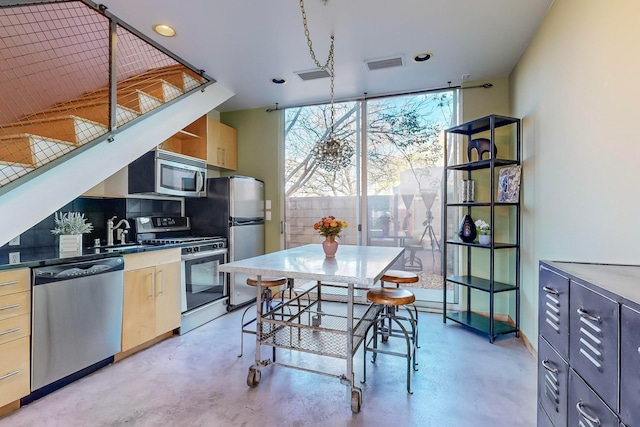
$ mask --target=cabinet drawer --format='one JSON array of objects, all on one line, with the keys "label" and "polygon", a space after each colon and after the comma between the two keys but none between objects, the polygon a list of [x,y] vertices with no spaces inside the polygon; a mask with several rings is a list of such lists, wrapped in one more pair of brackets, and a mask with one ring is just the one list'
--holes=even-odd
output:
[{"label": "cabinet drawer", "polygon": [[0,272],[0,296],[21,292],[30,290],[30,269],[17,269],[15,270],[11,270]]},{"label": "cabinet drawer", "polygon": [[539,272],[539,332],[558,352],[565,360],[568,360],[569,354],[569,279],[541,265]]},{"label": "cabinet drawer", "polygon": [[0,321],[0,344],[2,344],[22,338],[30,335],[30,324],[31,318],[30,314],[25,314],[9,318]]},{"label": "cabinet drawer", "polygon": [[618,374],[619,362],[618,353],[619,331],[619,304],[612,300],[587,288],[572,280],[570,287],[570,343],[571,347],[570,356],[570,364],[593,389],[597,390],[600,397],[615,411],[618,407]]},{"label": "cabinet drawer", "polygon": [[569,368],[566,362],[562,358],[542,336],[539,341],[538,366],[538,402],[542,407],[555,427],[556,426],[565,426],[567,418],[568,380],[568,374]]},{"label": "cabinet drawer", "polygon": [[0,407],[15,401],[29,394],[30,392],[30,360],[29,356],[30,352],[30,341],[28,337],[19,339],[0,345]]},{"label": "cabinet drawer", "polygon": [[624,305],[621,311],[621,349],[620,402],[620,417],[628,426],[640,426],[640,312],[634,310]]},{"label": "cabinet drawer", "polygon": [[567,426],[589,426],[612,427],[618,427],[619,421],[617,417],[611,410],[576,373],[573,369],[570,369],[569,378],[569,391],[568,422]]},{"label": "cabinet drawer", "polygon": [[0,321],[8,318],[30,313],[31,302],[30,299],[31,292],[21,292],[19,293],[11,294],[0,297]]}]

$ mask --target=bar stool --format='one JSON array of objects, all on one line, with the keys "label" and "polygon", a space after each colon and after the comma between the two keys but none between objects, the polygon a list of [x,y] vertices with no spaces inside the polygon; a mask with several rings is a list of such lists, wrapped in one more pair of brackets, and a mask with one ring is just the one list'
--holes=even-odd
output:
[{"label": "bar stool", "polygon": [[[261,283],[263,289],[261,298],[262,306],[261,314],[263,314],[268,312],[273,309],[273,294],[270,288],[284,285],[288,282],[286,277],[262,276]],[[245,328],[257,320],[254,318],[246,322],[245,321],[245,316],[250,309],[255,306],[252,304],[244,310],[241,320],[241,350],[237,357],[241,357],[243,354],[244,333],[252,334],[256,335],[256,331]],[[258,281],[257,276],[249,276],[246,281],[247,285],[255,287],[258,285]],[[274,348],[274,359],[275,357],[275,346]]]},{"label": "bar stool", "polygon": [[[387,270],[383,276],[381,277],[382,287],[384,287],[386,283],[394,283],[398,289],[401,284],[417,283],[419,279],[418,275],[412,272],[397,270]],[[418,313],[416,305],[412,303],[410,304],[406,304],[405,306],[411,318],[412,322],[415,322],[414,340],[416,348],[420,348],[418,341]],[[383,334],[383,342],[387,341]]]},{"label": "bar stool", "polygon": [[[412,317],[408,318],[396,315],[398,308],[407,304],[412,304],[415,300],[415,296],[410,290],[399,288],[386,288],[380,287],[369,290],[367,294],[367,299],[373,303],[382,306],[381,313],[366,330],[364,337],[364,367],[363,372],[364,378],[362,382],[366,382],[366,361],[367,351],[371,351],[373,355],[371,362],[375,363],[378,352],[379,353],[387,354],[406,358],[407,362],[407,393],[412,394],[410,383],[411,369],[417,371],[416,351],[415,340],[415,332],[416,324]],[[378,348],[378,339],[380,324],[384,329],[384,325],[388,320],[389,328],[385,333],[389,337],[399,337],[404,339],[406,343],[406,352],[403,353],[386,349]],[[411,331],[410,333],[401,321],[409,321],[411,326]],[[373,335],[370,340],[367,340],[367,336],[373,327]],[[394,329],[391,327],[394,323],[398,327]]]}]

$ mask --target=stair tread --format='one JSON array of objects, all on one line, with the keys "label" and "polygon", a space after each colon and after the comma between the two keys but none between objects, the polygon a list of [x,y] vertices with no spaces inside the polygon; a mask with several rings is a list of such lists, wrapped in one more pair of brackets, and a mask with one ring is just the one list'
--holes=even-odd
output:
[{"label": "stair tread", "polygon": [[6,143],[13,139],[33,138],[37,138],[45,140],[51,142],[62,144],[71,145],[75,146],[77,143],[72,142],[49,137],[36,134],[28,133],[21,133],[19,134],[13,134],[4,136],[0,136],[0,140]]}]

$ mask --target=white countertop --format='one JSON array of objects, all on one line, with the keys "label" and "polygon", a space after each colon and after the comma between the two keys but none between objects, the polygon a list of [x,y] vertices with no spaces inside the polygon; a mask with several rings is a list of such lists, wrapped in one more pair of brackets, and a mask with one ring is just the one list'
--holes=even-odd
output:
[{"label": "white countertop", "polygon": [[389,247],[340,245],[336,254],[335,258],[326,258],[320,244],[311,244],[255,257],[220,265],[219,270],[223,272],[235,272],[256,275],[281,276],[297,279],[319,280],[372,286],[377,282],[385,271],[400,257],[405,248],[400,247]]}]

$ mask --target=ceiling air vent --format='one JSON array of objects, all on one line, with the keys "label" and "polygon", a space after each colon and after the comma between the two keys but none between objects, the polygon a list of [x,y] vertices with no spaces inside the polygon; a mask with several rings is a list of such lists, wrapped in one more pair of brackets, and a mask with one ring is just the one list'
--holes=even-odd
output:
[{"label": "ceiling air vent", "polygon": [[404,65],[404,61],[402,56],[397,56],[399,57],[394,57],[390,58],[374,60],[365,61],[368,70],[371,71],[382,69],[395,67],[399,67]]},{"label": "ceiling air vent", "polygon": [[306,71],[294,72],[304,81],[312,80],[330,77],[328,70],[315,69],[314,70]]}]

